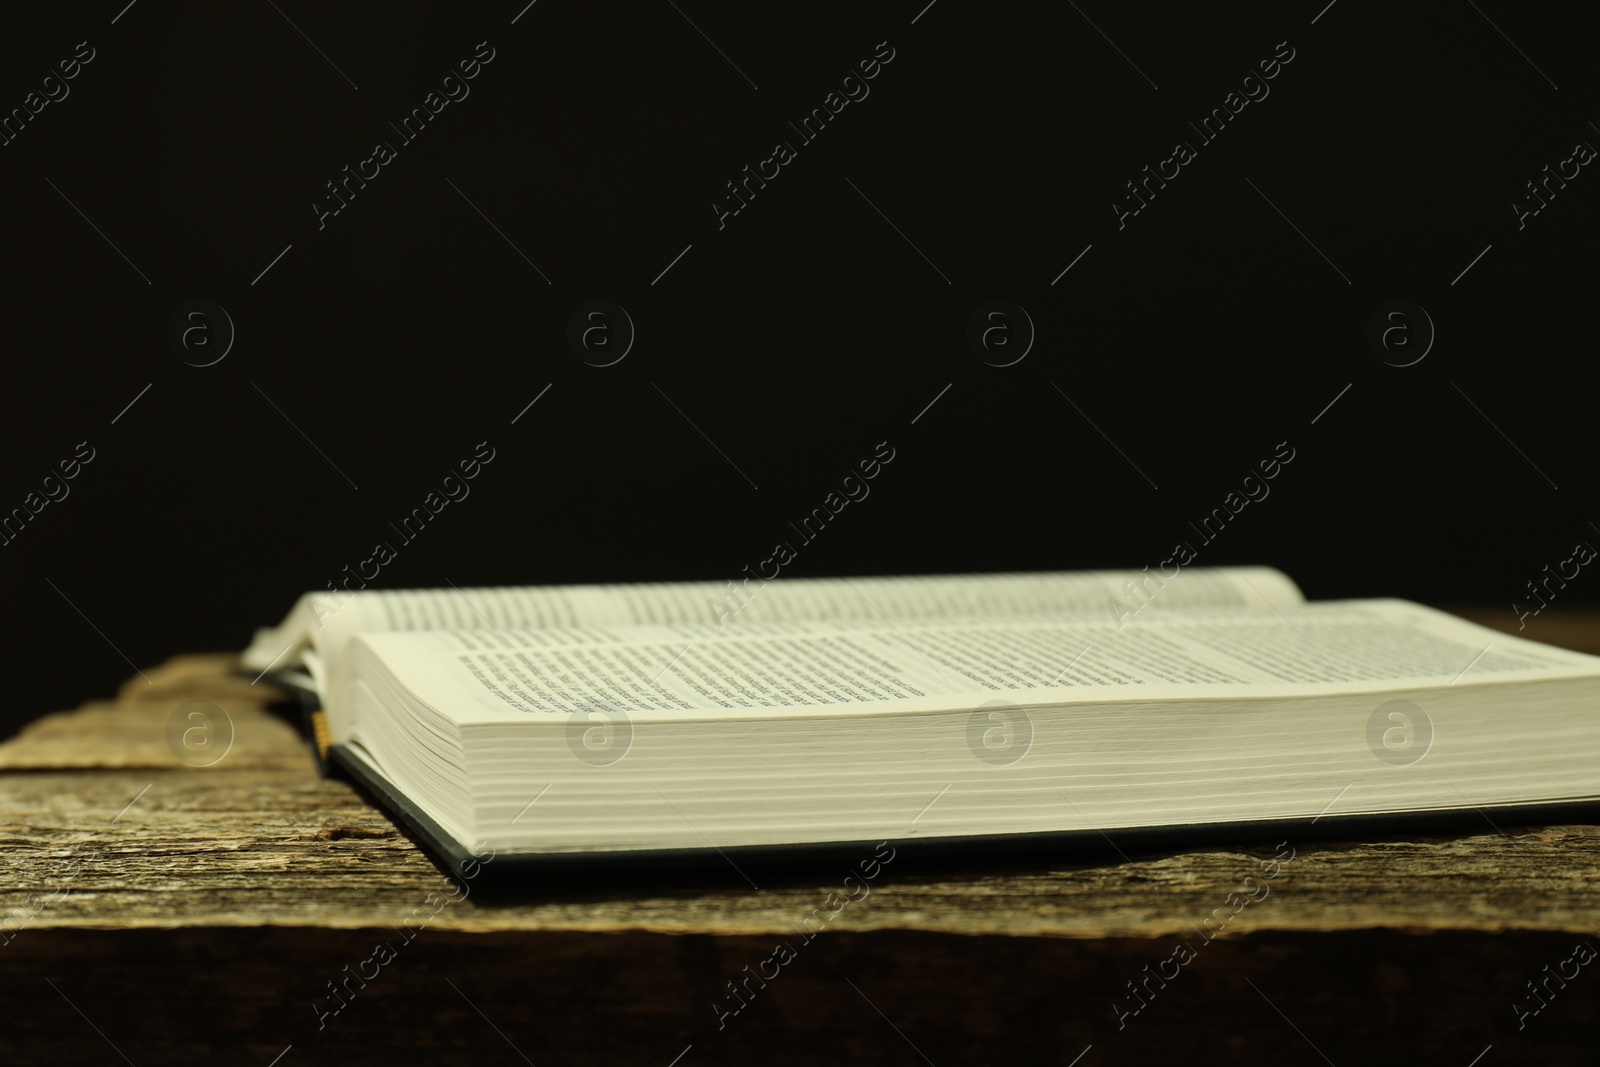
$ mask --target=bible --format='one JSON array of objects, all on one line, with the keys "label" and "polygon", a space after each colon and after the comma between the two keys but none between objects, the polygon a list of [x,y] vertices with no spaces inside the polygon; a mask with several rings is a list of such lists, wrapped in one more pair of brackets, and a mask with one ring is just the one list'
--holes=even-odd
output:
[{"label": "bible", "polygon": [[879,841],[1001,850],[1273,833],[1525,818],[1573,812],[1600,799],[1600,735],[1589,718],[1600,692],[1600,659],[1501,634],[1420,605],[1393,599],[1308,602],[1288,576],[1269,568],[1185,568],[1172,577],[1144,570],[373,591],[307,593],[279,626],[258,631],[242,664],[316,694],[319,746],[460,871],[489,857],[542,864],[573,860],[654,863],[871,851]]}]

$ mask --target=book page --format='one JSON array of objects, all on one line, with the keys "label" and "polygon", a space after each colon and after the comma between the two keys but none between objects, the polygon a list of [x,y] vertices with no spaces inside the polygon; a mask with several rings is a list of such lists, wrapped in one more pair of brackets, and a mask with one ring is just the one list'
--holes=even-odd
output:
[{"label": "book page", "polygon": [[1201,606],[1235,605],[1277,609],[1305,602],[1301,592],[1285,574],[1269,567],[1173,568],[1169,577],[1161,570],[1003,573],[973,575],[763,579],[750,573],[736,581],[504,587],[315,593],[303,596],[283,626],[259,633],[244,661],[252,669],[263,669],[274,656],[282,666],[297,663],[305,646],[313,644],[325,661],[336,659],[353,635],[370,632],[700,623],[724,629],[753,622],[788,620],[899,620],[961,615],[1016,615],[1049,612],[1100,612],[1123,623],[1154,611]]},{"label": "book page", "polygon": [[[1311,604],[1270,612],[1224,607],[1146,616],[1120,628],[1103,613],[909,621],[752,623],[735,631],[688,625],[543,631],[517,630],[368,634],[356,640],[348,676],[384,671],[430,706],[460,724],[562,719],[599,710],[645,719],[761,718],[969,709],[995,699],[1034,705],[1295,696],[1600,674],[1600,659],[1509,637],[1404,601],[1377,600]],[[338,722],[340,687],[336,683],[328,708]]]}]

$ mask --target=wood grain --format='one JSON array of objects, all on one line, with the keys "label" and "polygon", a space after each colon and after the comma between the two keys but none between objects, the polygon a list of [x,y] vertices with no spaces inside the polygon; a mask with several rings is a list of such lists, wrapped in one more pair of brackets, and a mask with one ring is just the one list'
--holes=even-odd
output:
[{"label": "wood grain", "polygon": [[[1181,1048],[1188,1061],[1468,1062],[1491,1043],[1493,1062],[1579,1062],[1592,1039],[1600,976],[1579,973],[1519,1029],[1512,1003],[1536,1004],[1525,984],[1568,958],[1579,939],[1600,945],[1600,827],[1502,827],[1451,835],[1297,843],[1262,899],[1229,913],[1275,842],[1103,857],[1065,856],[963,866],[902,857],[810,939],[845,871],[760,870],[755,890],[732,868],[675,879],[556,880],[506,889],[454,882],[348,783],[319,779],[297,730],[271,708],[276,692],[232,674],[233,656],[181,656],[130,680],[114,700],[42,718],[0,747],[0,990],[9,1010],[0,1037],[5,1062],[143,1062],[264,1064],[292,1044],[283,1062],[376,1063],[420,1055],[432,1062],[668,1062],[691,1044],[683,1062],[817,1062],[849,1057],[936,1064],[1039,1058],[1139,1064]],[[190,700],[223,709],[235,728],[232,748],[212,767],[187,767],[168,745],[169,718]],[[1570,613],[1529,623],[1571,647],[1600,651],[1600,619]],[[1198,954],[1138,1012],[1128,988],[1184,943]],[[749,979],[782,941],[796,954],[765,987]],[[396,955],[365,987],[355,978],[381,941]],[[327,983],[344,979],[356,992],[335,1016]],[[727,1012],[734,980],[755,991],[737,1016]],[[1488,611],[1478,620],[1515,631],[1516,616]]]}]

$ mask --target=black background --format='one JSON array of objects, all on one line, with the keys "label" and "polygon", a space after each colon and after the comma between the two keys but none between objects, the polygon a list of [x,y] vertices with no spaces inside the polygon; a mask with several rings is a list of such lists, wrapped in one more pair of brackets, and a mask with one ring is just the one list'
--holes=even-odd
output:
[{"label": "black background", "polygon": [[[85,39],[96,56],[0,155],[5,224],[0,330],[6,368],[0,510],[10,511],[85,439],[96,458],[0,552],[14,684],[4,726],[110,691],[133,671],[181,651],[228,649],[360,560],[482,440],[496,458],[371,584],[375,587],[738,577],[884,440],[896,458],[785,573],[815,575],[1156,565],[1187,539],[1203,564],[1266,563],[1286,569],[1313,598],[1380,595],[1505,605],[1582,540],[1595,541],[1590,252],[1600,180],[1585,169],[1520,231],[1510,205],[1518,187],[1597,132],[1592,27],[1576,5],[1311,3],[1230,5],[1228,10],[939,2],[763,8],[701,0],[623,5],[237,4],[113,0],[2,16],[0,107],[9,112]],[[1283,40],[1296,54],[1253,102],[1121,231],[1110,204]],[[723,229],[710,203],[882,43],[894,60]],[[968,314],[994,297],[1026,307],[1038,338],[1021,363],[995,368],[967,349]],[[597,369],[568,350],[567,317],[594,297],[626,307],[638,337],[624,361]],[[1368,315],[1397,297],[1426,307],[1439,338],[1417,365],[1389,367],[1366,344]],[[168,317],[193,298],[225,307],[238,337],[221,363],[194,368],[168,349]],[[1282,442],[1296,458],[1210,545],[1189,530]],[[410,145],[389,130],[484,40],[495,57]],[[398,156],[320,230],[312,203],[383,140]],[[1557,603],[1592,601],[1600,580],[1582,572]]]}]

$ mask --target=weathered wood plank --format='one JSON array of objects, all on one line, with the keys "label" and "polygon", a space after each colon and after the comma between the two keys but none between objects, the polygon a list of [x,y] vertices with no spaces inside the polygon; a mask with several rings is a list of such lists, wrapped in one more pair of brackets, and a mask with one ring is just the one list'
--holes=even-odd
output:
[{"label": "weathered wood plank", "polygon": [[[827,932],[804,946],[763,985],[753,978],[739,1014],[727,987],[773,954],[773,938],[563,932],[471,934],[425,928],[408,944],[389,927],[367,930],[256,929],[99,932],[65,930],[0,957],[0,996],[7,1009],[0,1047],[8,1062],[121,1064],[115,1048],[135,1064],[267,1064],[390,1067],[398,1063],[502,1064],[625,1063],[685,1067],[709,1064],[1035,1064],[1104,1065],[1271,1063],[1297,1067],[1435,1063],[1476,1065],[1591,1063],[1600,1009],[1584,973],[1518,1031],[1513,999],[1533,1001],[1522,984],[1570,955],[1573,938],[1549,934],[1514,939],[1466,933],[1405,937],[1386,931],[1353,931],[1337,936],[1271,933],[1216,940],[1138,1005],[1126,987],[1172,953],[1172,942],[939,935],[916,931]],[[363,966],[384,939],[396,949],[391,963]],[[339,1013],[328,983],[349,982]]]},{"label": "weathered wood plank", "polygon": [[[1352,842],[1305,842],[1263,883],[1271,841],[1158,853],[933,865],[908,854],[889,863],[867,894],[832,914],[826,904],[845,872],[762,871],[754,892],[731,868],[679,879],[554,880],[491,893],[488,884],[455,884],[349,784],[319,779],[297,730],[265,707],[273,694],[227,674],[231,656],[181,657],[132,680],[115,701],[43,718],[0,749],[0,1061],[117,1062],[299,1064],[630,1062],[734,1063],[1070,1061],[1145,1064],[1181,1049],[1187,1062],[1470,1062],[1491,1044],[1493,1063],[1583,1063],[1600,1003],[1580,974],[1536,1014],[1528,984],[1571,957],[1576,941],[1600,945],[1600,827],[1558,826]],[[234,747],[212,767],[187,767],[166,739],[173,710],[194,699],[224,708],[235,727]],[[1182,944],[1197,954],[1170,982],[1148,984]],[[1563,643],[1600,647],[1594,622],[1562,630]],[[757,980],[781,941],[796,955],[765,983]],[[391,946],[392,962],[373,963],[378,943]],[[1229,893],[1260,896],[1231,910]],[[1127,983],[1145,982],[1141,1008]]]},{"label": "weathered wood plank", "polygon": [[[148,673],[153,685],[128,687],[124,701],[46,718],[0,748],[0,805],[7,814],[0,908],[21,909],[49,893],[50,905],[26,919],[31,927],[305,924],[352,928],[382,923],[447,881],[385,814],[344,782],[319,779],[297,731],[264,708],[272,693],[227,675],[228,657],[182,658]],[[1577,826],[1536,828],[1505,836],[1486,822],[1481,833],[1347,843],[1301,843],[1266,903],[1248,908],[1229,925],[1232,932],[1366,928],[1591,931],[1590,917],[1600,910],[1600,829]],[[835,921],[841,929],[912,929],[969,934],[1081,937],[1156,937],[1178,933],[1240,888],[1271,844],[1259,841],[1247,847],[1210,847],[1116,861],[1072,856],[905,873],[905,864],[871,894],[869,906],[847,908]],[[528,929],[611,930],[753,934],[783,930],[837,887],[834,879],[779,873],[778,883],[752,893],[731,868],[669,893],[599,890],[570,882],[485,903],[475,897],[454,905],[438,924],[460,930]],[[198,698],[208,677],[237,731],[232,749],[212,767],[186,767],[167,745],[171,709]],[[147,699],[150,689],[170,694],[166,700]]]},{"label": "weathered wood plank", "polygon": [[[287,772],[118,772],[95,775],[13,774],[0,778],[0,796],[10,824],[0,839],[6,858],[0,913],[20,917],[30,894],[57,895],[28,922],[30,927],[306,924],[335,927],[382,925],[451,882],[382,814],[344,785]],[[1347,844],[1301,844],[1276,878],[1262,883],[1260,861],[1272,855],[1270,846],[1204,849],[1132,859],[987,864],[978,870],[889,865],[870,894],[829,922],[839,929],[916,929],[963,934],[1080,937],[1154,937],[1182,933],[1254,878],[1269,894],[1229,922],[1230,933],[1275,929],[1328,931],[1367,928],[1591,931],[1590,920],[1600,909],[1600,830],[1587,827],[1546,827],[1508,840],[1487,827],[1483,835]],[[841,886],[839,877],[762,872],[762,891],[752,892],[736,872],[713,869],[668,893],[632,886],[552,883],[454,903],[434,924],[463,931],[512,929],[611,930],[753,934],[784,931]],[[113,825],[110,820],[137,795],[140,799]]]}]

